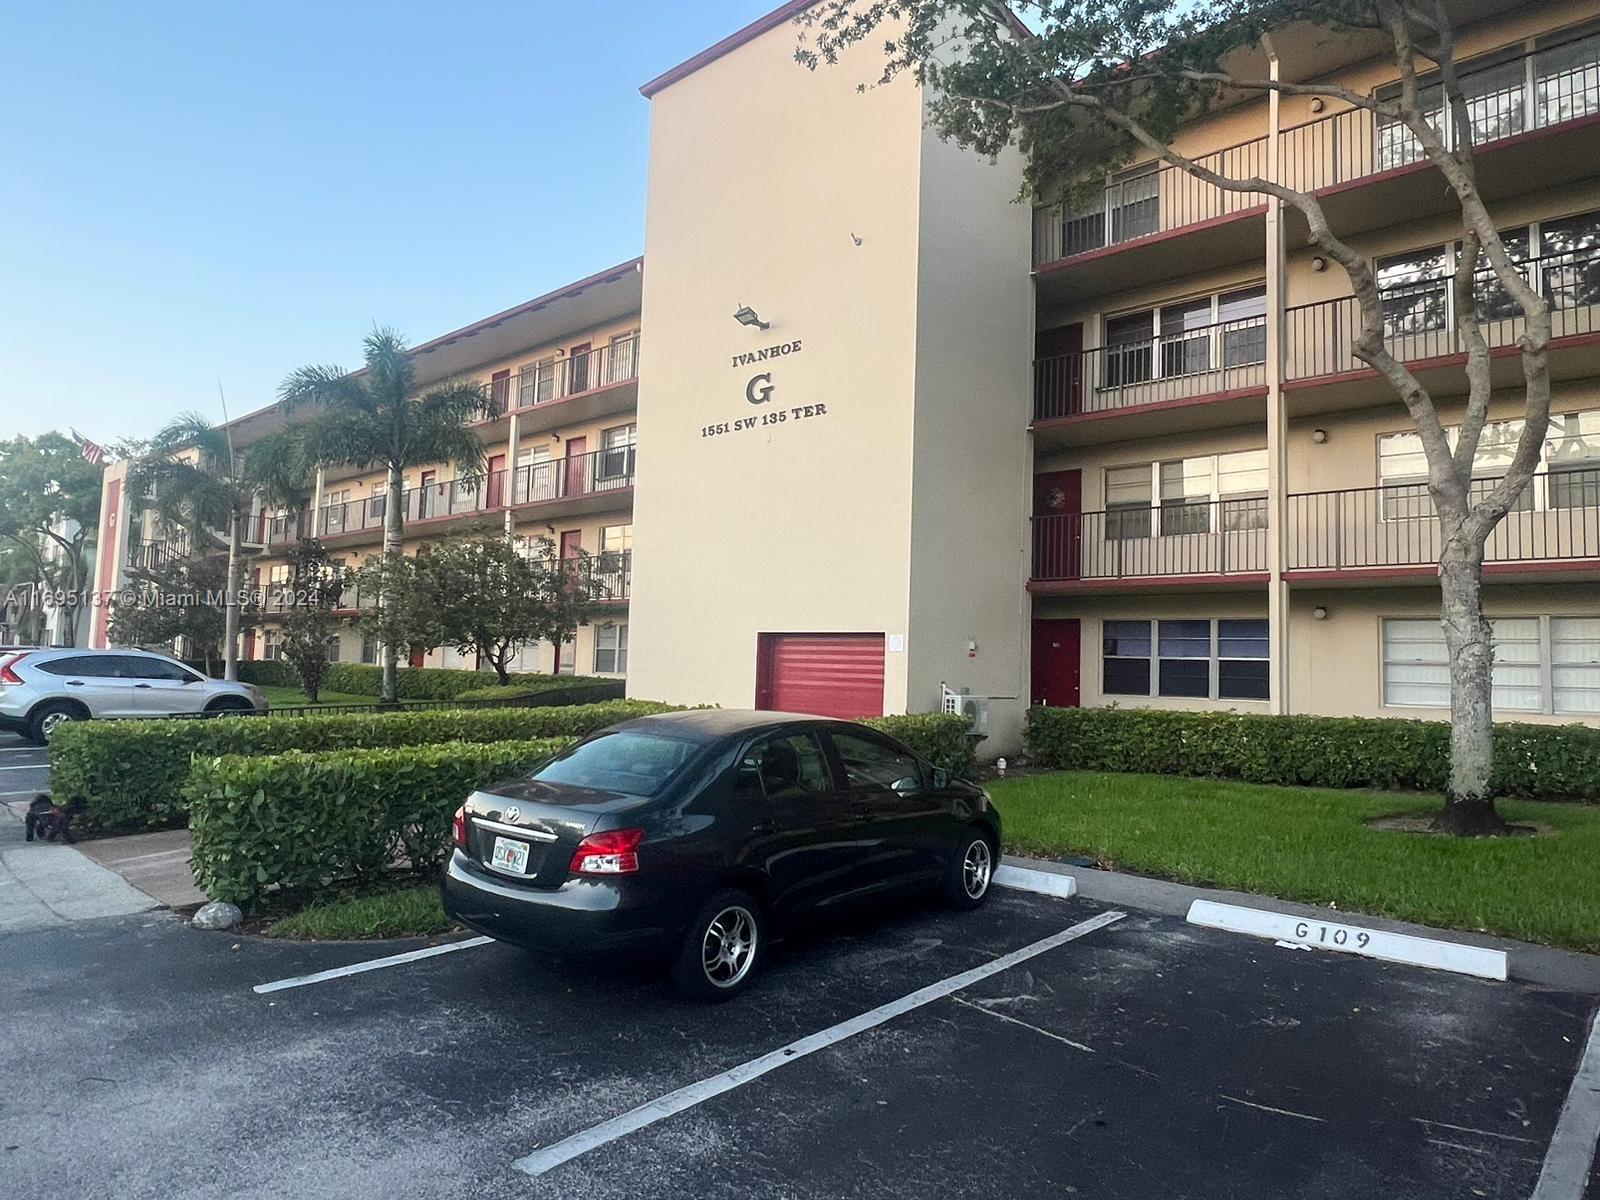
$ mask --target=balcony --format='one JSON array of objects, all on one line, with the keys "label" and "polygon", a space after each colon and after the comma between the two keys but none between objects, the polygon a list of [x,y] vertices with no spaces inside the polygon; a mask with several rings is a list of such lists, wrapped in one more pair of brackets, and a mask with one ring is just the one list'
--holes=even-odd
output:
[{"label": "balcony", "polygon": [[141,541],[131,540],[128,545],[125,566],[134,572],[152,572],[162,569],[170,560],[187,557],[187,547],[180,542],[164,540]]},{"label": "balcony", "polygon": [[[1061,420],[1081,425],[1136,409],[1162,414],[1151,419],[1149,432],[1182,432],[1182,418],[1171,411],[1199,402],[1228,404],[1228,412],[1209,414],[1210,423],[1236,423],[1260,417],[1266,388],[1266,318],[1257,317],[1184,329],[1180,332],[1034,360],[1034,419],[1036,427]],[[1144,432],[1119,422],[1114,437],[1125,438]],[[1098,439],[1075,429],[1074,442]]]},{"label": "balcony", "polygon": [[1193,588],[1215,589],[1266,582],[1266,499],[1257,497],[1186,503],[1167,503],[1159,507],[1133,506],[1109,511],[1035,516],[1032,524],[1033,562],[1031,591],[1053,593],[1120,591],[1132,587],[1180,583]]},{"label": "balcony", "polygon": [[[474,479],[464,478],[428,482],[405,490],[402,496],[403,520],[408,531],[419,525],[435,527],[486,514],[546,507],[572,513],[607,510],[627,502],[634,481],[635,446],[628,445],[491,472]],[[291,546],[301,538],[342,539],[342,544],[381,539],[389,498],[382,494],[279,515],[261,514],[257,520],[258,541],[270,549]]]},{"label": "balcony", "polygon": [[[1260,223],[1242,219],[1263,212],[1264,197],[1223,191],[1168,165],[1151,164],[1122,173],[1084,203],[1035,209],[1033,263],[1040,270],[1073,261],[1083,268],[1049,287],[1058,300],[1124,285],[1143,268],[1171,274],[1171,261],[1158,246],[1164,235],[1210,229],[1206,243],[1185,247],[1185,259],[1195,270],[1262,254]],[[1526,191],[1530,179],[1545,185],[1592,177],[1600,160],[1600,147],[1590,128],[1600,117],[1600,33],[1561,41],[1553,37],[1538,49],[1461,71],[1479,152],[1479,188],[1491,198]],[[1280,173],[1289,186],[1321,195],[1333,225],[1346,235],[1392,222],[1397,211],[1416,218],[1440,210],[1448,199],[1438,181],[1427,179],[1423,152],[1408,130],[1363,109],[1349,109],[1282,131]],[[1199,163],[1234,177],[1266,173],[1266,135],[1200,157]],[[1114,248],[1130,248],[1115,264],[1090,265]],[[1394,188],[1377,193],[1365,185],[1380,178],[1396,180]],[[1291,213],[1290,243],[1303,237],[1304,223]]]},{"label": "balcony", "polygon": [[[640,337],[636,334],[578,354],[535,364],[515,373],[504,373],[488,382],[490,408],[480,424],[492,424],[515,412],[521,417],[525,431],[556,424],[583,421],[635,406]],[[542,420],[547,412],[551,420]]]},{"label": "balcony", "polygon": [[[1288,497],[1288,577],[1292,580],[1354,584],[1387,577],[1415,581],[1434,577],[1441,546],[1440,526],[1426,485],[1418,483],[1295,494]],[[1486,545],[1485,575],[1512,573],[1522,576],[1558,578],[1577,570],[1600,572],[1600,467],[1553,471],[1535,476],[1519,504],[1492,532]],[[1487,490],[1496,481],[1484,480],[1476,486]]]},{"label": "balcony", "polygon": [[[1297,399],[1290,409],[1297,413],[1325,411],[1362,398],[1389,403],[1394,399],[1386,387],[1379,393],[1357,381],[1377,373],[1353,355],[1352,343],[1361,325],[1359,305],[1353,296],[1288,309],[1285,323],[1286,388],[1315,391],[1315,395]],[[1386,322],[1386,346],[1397,359],[1408,364],[1426,386],[1441,395],[1466,391],[1466,379],[1459,369],[1466,351],[1450,302],[1451,279],[1439,277],[1385,290],[1382,300]],[[1552,307],[1551,373],[1555,379],[1591,376],[1600,365],[1600,351],[1590,345],[1600,333],[1600,246],[1528,259],[1525,264],[1529,285],[1542,292]],[[1490,272],[1479,273],[1477,287],[1480,328],[1496,360],[1492,369],[1496,388],[1521,384],[1522,376],[1517,344],[1526,327],[1521,311]]]}]

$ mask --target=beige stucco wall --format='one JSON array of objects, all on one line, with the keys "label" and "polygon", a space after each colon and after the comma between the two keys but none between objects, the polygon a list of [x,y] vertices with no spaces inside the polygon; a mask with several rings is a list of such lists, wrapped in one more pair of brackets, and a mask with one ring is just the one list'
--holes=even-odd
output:
[{"label": "beige stucco wall", "polygon": [[[676,548],[638,556],[635,567],[630,692],[666,700],[747,707],[754,703],[757,635],[763,631],[907,633],[909,592],[921,96],[909,82],[857,94],[871,55],[855,55],[837,67],[810,73],[793,63],[795,30],[783,24],[658,93],[652,101],[643,323],[651,348],[640,380],[638,489],[634,516],[637,545]],[[908,701],[905,654],[889,654],[884,708],[901,711]],[[731,356],[799,339],[803,349],[771,363],[734,367]],[[775,391],[766,405],[746,401],[747,382],[770,369]],[[732,312],[748,303],[773,327],[764,333],[734,323]],[[706,437],[704,428],[781,414],[786,420]]]}]

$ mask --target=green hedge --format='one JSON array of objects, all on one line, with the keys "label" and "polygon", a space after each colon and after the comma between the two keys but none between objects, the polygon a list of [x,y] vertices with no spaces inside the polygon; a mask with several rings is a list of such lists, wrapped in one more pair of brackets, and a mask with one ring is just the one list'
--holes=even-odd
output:
[{"label": "green hedge", "polygon": [[617,700],[593,705],[333,714],[296,717],[231,717],[201,720],[102,721],[64,724],[51,739],[52,790],[59,803],[78,795],[89,801],[88,822],[104,831],[155,829],[181,824],[186,810],[180,793],[194,756],[269,755],[292,750],[311,751],[427,745],[446,742],[488,743],[546,737],[575,737],[634,716],[666,710],[668,706],[642,701]]},{"label": "green hedge", "polygon": [[[397,697],[402,700],[455,700],[464,692],[480,689],[495,678],[492,673],[457,669],[401,667],[397,669]],[[381,666],[348,663],[331,663],[322,690],[355,695],[379,696],[381,692]],[[298,675],[288,663],[280,661],[253,661],[239,663],[239,680],[261,686],[301,687]],[[606,684],[618,684],[618,680],[573,675],[513,674],[511,680],[519,686],[540,692]]]},{"label": "green hedge", "polygon": [[925,713],[864,719],[863,724],[885,732],[937,766],[945,769],[958,778],[970,778],[975,768],[977,738],[971,733],[969,721],[963,716],[941,713]]},{"label": "green hedge", "polygon": [[418,869],[438,863],[449,845],[451,816],[471,791],[524,769],[566,745],[570,738],[478,743],[449,742],[421,747],[196,759],[184,790],[193,832],[193,864],[197,883],[209,896],[252,908],[273,885],[293,893],[315,893],[345,881],[371,885],[405,862]]},{"label": "green hedge", "polygon": [[[1029,711],[1027,745],[1034,764],[1048,768],[1216,777],[1268,784],[1440,791],[1447,778],[1449,725],[1413,720],[1191,713],[1113,708],[1034,708]],[[1600,730],[1575,725],[1553,726],[1508,723],[1496,725],[1494,785],[1499,793],[1549,800],[1600,800]]]},{"label": "green hedge", "polygon": [[544,694],[543,690],[523,684],[514,683],[507,685],[494,685],[470,690],[458,694],[454,699],[461,700],[508,700],[527,699]]}]

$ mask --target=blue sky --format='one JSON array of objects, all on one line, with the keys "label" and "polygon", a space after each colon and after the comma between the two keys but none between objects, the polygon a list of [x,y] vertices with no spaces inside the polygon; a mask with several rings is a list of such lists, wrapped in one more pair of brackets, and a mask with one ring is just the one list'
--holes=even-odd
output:
[{"label": "blue sky", "polygon": [[776,6],[777,0],[632,0],[604,6],[545,2],[370,0],[126,4],[95,2],[8,5],[0,21],[6,68],[0,74],[0,438],[72,425],[98,441],[149,434],[174,412],[193,407],[217,418],[219,376],[233,416],[271,402],[279,380],[305,362],[358,363],[360,338],[375,321],[395,325],[417,343],[641,252],[649,106],[637,86]]}]

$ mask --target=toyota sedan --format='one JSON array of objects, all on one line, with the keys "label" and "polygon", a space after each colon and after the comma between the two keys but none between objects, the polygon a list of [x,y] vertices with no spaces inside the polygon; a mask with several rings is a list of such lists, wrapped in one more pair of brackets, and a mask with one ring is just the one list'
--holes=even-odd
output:
[{"label": "toyota sedan", "polygon": [[663,954],[680,989],[701,1000],[726,1000],[750,982],[776,933],[805,916],[904,892],[934,892],[961,909],[977,907],[987,896],[1000,849],[1001,819],[983,790],[936,768],[888,736],[855,723],[785,714],[701,710],[644,717],[600,731],[521,776],[473,793],[454,818],[454,847],[442,883],[444,907],[460,923],[491,937],[556,955],[626,952]]}]

